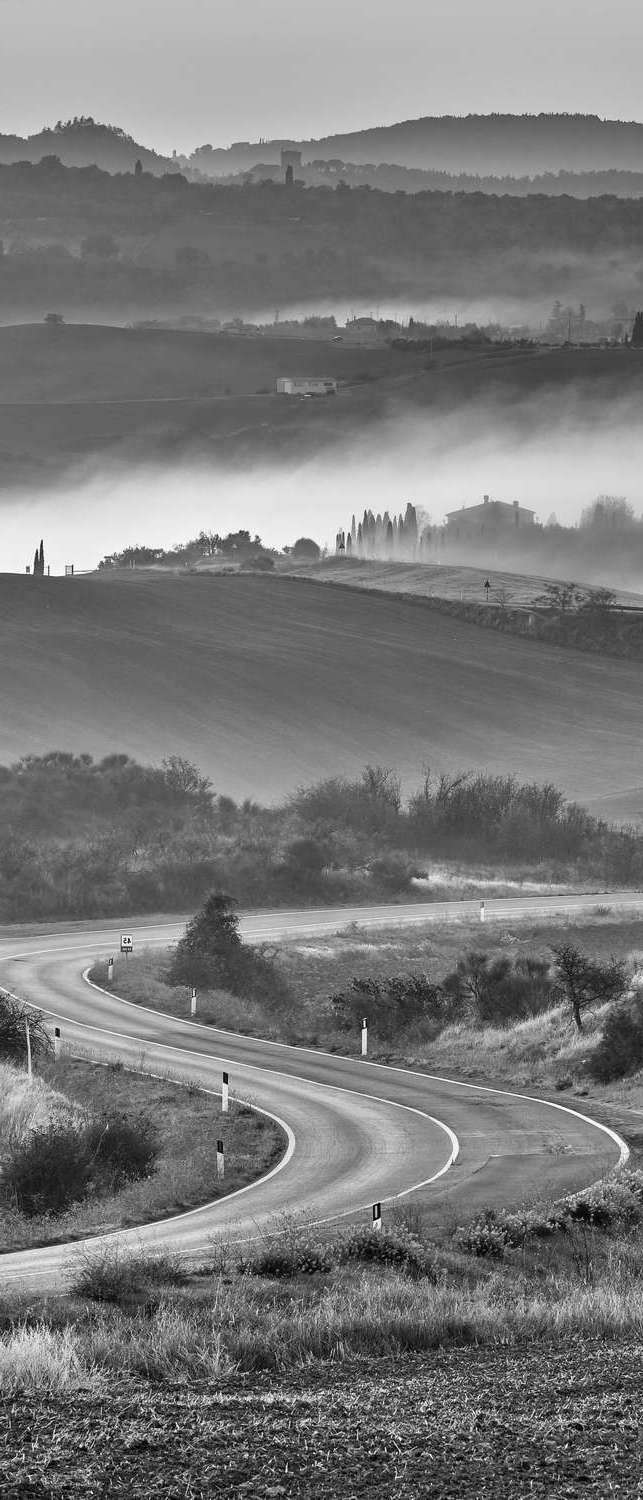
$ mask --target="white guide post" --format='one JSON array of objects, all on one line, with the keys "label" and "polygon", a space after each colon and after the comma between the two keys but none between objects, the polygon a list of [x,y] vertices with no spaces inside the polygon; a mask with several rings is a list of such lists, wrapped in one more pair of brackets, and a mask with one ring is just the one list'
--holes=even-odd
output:
[{"label": "white guide post", "polygon": [[114,958],[110,957],[108,960],[107,969],[107,982],[111,984],[113,982],[114,968]]},{"label": "white guide post", "polygon": [[217,1177],[222,1180],[224,1176],[224,1147],[223,1140],[219,1139],[217,1142]]},{"label": "white guide post", "polygon": [[60,1027],[54,1027],[54,1057],[57,1061],[61,1054],[61,1032]]},{"label": "white guide post", "polygon": [[367,1017],[364,1017],[362,1021],[361,1036],[361,1055],[366,1057],[368,1048],[368,1028]]},{"label": "white guide post", "polygon": [[373,1205],[372,1210],[372,1225],[373,1231],[380,1232],[382,1229],[382,1224],[381,1203],[378,1202]]},{"label": "white guide post", "polygon": [[227,1071],[223,1071],[222,1076],[222,1112],[228,1112],[229,1104],[229,1076]]},{"label": "white guide post", "polygon": [[480,903],[480,919],[481,923],[485,923],[485,903],[483,899]]},{"label": "white guide post", "polygon": [[195,987],[192,987],[191,991],[190,1008],[190,1013],[193,1018],[196,1015],[197,1007],[197,992]]},{"label": "white guide post", "polygon": [[26,1044],[27,1050],[27,1069],[28,1079],[32,1080],[32,1059],[31,1042],[29,1022],[28,1019],[25,1019]]}]

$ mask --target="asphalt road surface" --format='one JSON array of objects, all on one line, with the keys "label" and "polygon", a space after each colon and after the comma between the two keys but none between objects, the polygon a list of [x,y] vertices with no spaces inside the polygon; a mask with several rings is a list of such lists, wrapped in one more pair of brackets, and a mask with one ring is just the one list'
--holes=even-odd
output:
[{"label": "asphalt road surface", "polygon": [[[90,985],[83,972],[99,952],[118,951],[121,928],[86,925],[46,931],[0,929],[0,985],[49,1013],[68,1048],[152,1072],[171,1073],[220,1093],[222,1068],[230,1072],[230,1096],[252,1103],[280,1119],[288,1142],[283,1159],[266,1178],[214,1204],[116,1236],[121,1243],[178,1249],[190,1257],[206,1257],[213,1235],[246,1240],[275,1226],[281,1213],[304,1214],[315,1224],[357,1217],[368,1223],[373,1202],[383,1202],[384,1214],[395,1199],[413,1196],[422,1202],[437,1232],[464,1220],[484,1204],[516,1204],[535,1194],[556,1195],[589,1184],[628,1153],[618,1135],[565,1105],[426,1074],[240,1036],[131,1005]],[[252,941],[337,931],[354,922],[363,927],[422,924],[480,914],[480,901],[255,913],[242,917],[243,936]],[[598,904],[641,912],[643,892],[486,901],[485,921],[554,912],[590,912]],[[80,1252],[77,1243],[3,1255],[0,1282],[45,1287],[61,1285]],[[177,939],[186,919],[130,924],[135,946],[162,946]]]}]

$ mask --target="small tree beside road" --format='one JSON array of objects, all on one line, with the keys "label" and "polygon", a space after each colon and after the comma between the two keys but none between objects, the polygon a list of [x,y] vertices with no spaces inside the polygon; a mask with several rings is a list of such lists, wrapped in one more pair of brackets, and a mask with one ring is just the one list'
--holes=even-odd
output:
[{"label": "small tree beside road", "polygon": [[605,963],[589,958],[571,943],[552,948],[554,959],[555,973],[559,995],[570,1005],[575,1025],[580,1033],[583,1029],[582,1016],[584,1010],[593,1005],[622,1000],[628,988],[629,977],[626,963],[613,957]]}]

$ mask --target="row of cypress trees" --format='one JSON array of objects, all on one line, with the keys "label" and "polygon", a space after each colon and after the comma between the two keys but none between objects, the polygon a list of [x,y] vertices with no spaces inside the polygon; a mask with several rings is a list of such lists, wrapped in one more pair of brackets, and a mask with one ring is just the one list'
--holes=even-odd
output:
[{"label": "row of cypress trees", "polygon": [[370,510],[365,510],[362,519],[358,522],[353,514],[350,530],[337,532],[336,551],[340,554],[354,555],[360,557],[400,557],[410,561],[416,556],[418,545],[418,520],[415,506],[408,502],[405,513],[391,518],[388,511],[376,515]]}]

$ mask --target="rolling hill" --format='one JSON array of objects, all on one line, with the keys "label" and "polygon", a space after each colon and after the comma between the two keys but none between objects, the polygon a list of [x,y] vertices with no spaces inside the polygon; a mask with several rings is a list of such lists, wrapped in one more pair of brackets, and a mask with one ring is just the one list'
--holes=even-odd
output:
[{"label": "rolling hill", "polygon": [[[593,423],[599,402],[603,421],[613,402],[640,401],[643,387],[642,351],[628,348],[560,348],[454,344],[429,354],[421,342],[404,350],[382,345],[353,346],[323,338],[302,340],[269,334],[255,337],[155,328],[130,328],[72,324],[53,330],[39,323],[0,328],[0,485],[6,487],[56,479],[91,458],[133,464],[159,460],[175,465],[193,457],[214,464],[296,461],[341,444],[351,445],[364,436],[370,441],[384,418],[450,414],[479,399],[492,404],[505,426],[515,426],[521,438],[570,406],[570,420],[581,421],[586,408]],[[286,374],[319,374],[337,377],[342,389],[333,401],[289,401],[274,395],[276,377]],[[534,402],[532,419],[524,404]]]},{"label": "rolling hill", "polygon": [[537,646],[422,610],[412,601],[285,578],[135,574],[37,580],[5,574],[0,592],[2,651],[0,659],[0,762],[53,747],[102,755],[118,749],[156,763],[173,752],[189,757],[210,775],[217,790],[241,798],[276,799],[303,782],[379,762],[398,765],[409,789],[427,761],[435,768],[483,767],[559,784],[565,792],[609,816],[613,805],[624,820],[643,814],[640,750],[643,727],[642,671],[638,665]]}]

